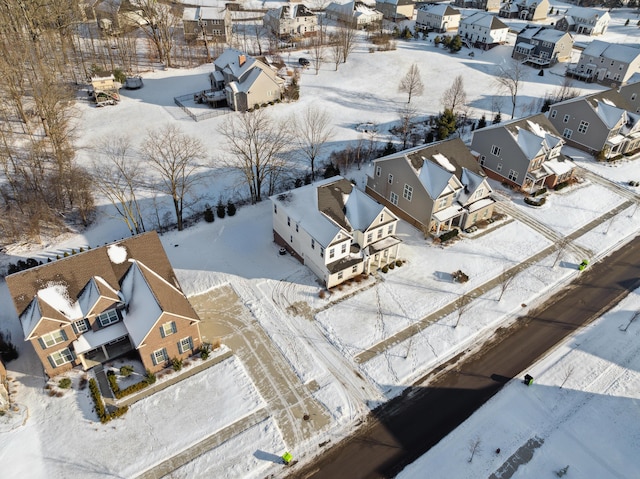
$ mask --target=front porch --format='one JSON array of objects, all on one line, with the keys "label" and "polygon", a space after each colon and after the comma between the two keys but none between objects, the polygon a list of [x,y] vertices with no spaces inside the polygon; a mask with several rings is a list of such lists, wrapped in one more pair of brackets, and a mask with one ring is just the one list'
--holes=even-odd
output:
[{"label": "front porch", "polygon": [[443,231],[450,230],[454,225],[454,221],[458,220],[456,224],[460,224],[462,216],[464,215],[466,210],[460,204],[454,204],[454,205],[447,207],[432,214],[430,230],[437,236]]},{"label": "front porch", "polygon": [[365,269],[364,273],[368,273],[374,271],[383,267],[398,259],[398,252],[401,241],[397,237],[389,236],[368,246],[367,249],[367,256]]},{"label": "front porch", "polygon": [[73,344],[75,354],[85,370],[92,368],[114,358],[122,355],[134,349],[129,338],[128,332],[121,321],[115,324],[97,331],[90,331],[85,333],[76,340]]}]

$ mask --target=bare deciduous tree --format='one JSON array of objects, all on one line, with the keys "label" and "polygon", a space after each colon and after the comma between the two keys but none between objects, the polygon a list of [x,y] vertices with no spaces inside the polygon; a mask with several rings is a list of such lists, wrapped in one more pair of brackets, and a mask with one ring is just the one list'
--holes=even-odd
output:
[{"label": "bare deciduous tree", "polygon": [[408,94],[408,99],[407,103],[410,103],[412,96],[421,96],[424,91],[424,85],[422,81],[420,71],[416,63],[413,63],[405,75],[401,80],[398,88],[399,92]]},{"label": "bare deciduous tree", "polygon": [[552,268],[555,268],[562,255],[569,245],[570,243],[570,239],[565,237],[560,240],[557,244],[557,249],[553,264],[552,263]]},{"label": "bare deciduous tree", "polygon": [[444,109],[450,109],[454,114],[458,115],[461,109],[465,108],[466,102],[466,94],[462,75],[458,75],[454,80],[452,84],[443,94],[441,101]]},{"label": "bare deciduous tree", "polygon": [[226,165],[241,171],[245,183],[249,189],[251,197],[253,203],[261,201],[264,185],[268,186],[267,191],[268,195],[274,194],[276,186],[286,166],[287,160],[285,153],[290,142],[289,127],[283,123],[273,120],[263,109],[247,112],[233,118],[221,128],[226,141],[225,149],[231,155],[223,160]]},{"label": "bare deciduous tree", "polygon": [[479,437],[475,437],[469,441],[469,449],[470,455],[468,461],[470,463],[472,462],[474,455],[480,452],[481,439]]},{"label": "bare deciduous tree", "polygon": [[168,67],[172,67],[172,53],[174,45],[174,33],[177,29],[179,24],[179,19],[178,15],[174,15],[174,11],[170,4],[166,3],[161,3],[156,0],[140,0],[136,5],[142,12],[142,14],[148,22],[146,25],[140,26],[154,46],[158,55],[159,61]]},{"label": "bare deciduous tree", "polygon": [[334,132],[332,126],[332,118],[326,110],[323,110],[316,106],[310,104],[303,112],[296,122],[296,129],[297,131],[296,140],[301,151],[308,161],[311,168],[311,180],[315,182],[316,160],[326,142],[333,136]]},{"label": "bare deciduous tree", "polygon": [[453,328],[457,328],[462,318],[471,307],[471,303],[472,297],[467,294],[462,294],[457,303],[457,307],[456,322]]},{"label": "bare deciduous tree", "polygon": [[495,80],[499,88],[510,96],[512,105],[511,118],[514,118],[517,102],[518,93],[525,75],[525,66],[520,62],[512,60],[507,66],[499,66],[498,72]]},{"label": "bare deciduous tree", "polygon": [[148,165],[160,175],[160,181],[154,185],[154,189],[171,197],[175,212],[178,230],[183,230],[183,215],[185,202],[194,192],[194,187],[201,178],[197,173],[198,169],[202,167],[202,163],[207,157],[205,149],[199,139],[190,136],[174,125],[166,125],[156,130],[149,130],[141,147],[141,155]]},{"label": "bare deciduous tree", "polygon": [[510,274],[505,270],[502,274],[500,278],[500,293],[497,301],[500,302],[504,294],[511,285],[515,277],[515,274]]},{"label": "bare deciduous tree", "polygon": [[411,136],[411,133],[414,126],[417,114],[415,108],[408,103],[397,110],[399,117],[399,124],[390,130],[391,132],[402,141],[403,147],[401,148],[406,149],[408,143]]},{"label": "bare deciduous tree", "polygon": [[332,61],[334,65],[336,72],[339,66],[342,61],[343,56],[342,51],[343,47],[338,34],[335,33],[330,35],[329,40],[329,47]]},{"label": "bare deciduous tree", "polygon": [[346,26],[342,26],[337,29],[337,34],[339,41],[341,45],[342,63],[346,63],[349,56],[353,51],[356,45],[357,33],[355,29]]},{"label": "bare deciduous tree", "polygon": [[572,375],[574,371],[575,367],[571,365],[564,367],[562,374],[562,379],[563,379],[559,387],[562,388],[568,380]]}]

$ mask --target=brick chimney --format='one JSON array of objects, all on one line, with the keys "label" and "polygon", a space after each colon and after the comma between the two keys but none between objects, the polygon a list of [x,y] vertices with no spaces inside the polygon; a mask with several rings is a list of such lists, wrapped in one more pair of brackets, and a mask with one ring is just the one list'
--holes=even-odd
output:
[{"label": "brick chimney", "polygon": [[246,61],[246,57],[243,53],[242,55],[239,55],[238,58],[239,66],[242,66]]}]

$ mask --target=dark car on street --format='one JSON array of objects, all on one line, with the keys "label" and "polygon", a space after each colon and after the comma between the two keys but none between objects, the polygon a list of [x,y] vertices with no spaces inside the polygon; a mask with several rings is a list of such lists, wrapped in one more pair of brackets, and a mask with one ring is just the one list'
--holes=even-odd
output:
[{"label": "dark car on street", "polygon": [[310,61],[306,58],[303,57],[299,58],[299,64],[304,67],[308,66],[310,65]]}]

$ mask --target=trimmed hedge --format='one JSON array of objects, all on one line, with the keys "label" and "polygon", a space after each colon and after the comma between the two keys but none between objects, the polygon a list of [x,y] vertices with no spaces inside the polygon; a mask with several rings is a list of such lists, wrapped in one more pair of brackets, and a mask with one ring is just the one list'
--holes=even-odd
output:
[{"label": "trimmed hedge", "polygon": [[537,200],[532,199],[528,197],[524,197],[524,202],[529,205],[537,207],[544,205],[546,201],[545,197],[540,198]]},{"label": "trimmed hedge", "polygon": [[555,191],[558,191],[570,185],[568,181],[564,181],[564,182],[559,183],[554,187]]},{"label": "trimmed hedge", "polygon": [[[116,399],[120,399],[128,395],[132,394],[148,387],[150,383],[148,379],[142,381],[134,384],[124,389],[120,389],[119,385],[117,383],[117,379],[115,373],[112,371],[108,371],[107,376],[111,388],[116,398]],[[155,383],[155,376],[153,381]]]},{"label": "trimmed hedge", "polygon": [[109,414],[106,410],[100,393],[99,388],[95,379],[91,378],[89,381],[89,385],[91,396],[94,402],[96,408],[96,412],[101,422],[102,423],[106,423],[113,419],[114,419],[123,415],[128,411],[128,406],[119,407]]},{"label": "trimmed hedge", "polygon": [[459,234],[459,230],[457,229],[453,229],[439,236],[439,238],[441,242],[445,242],[455,237]]}]

